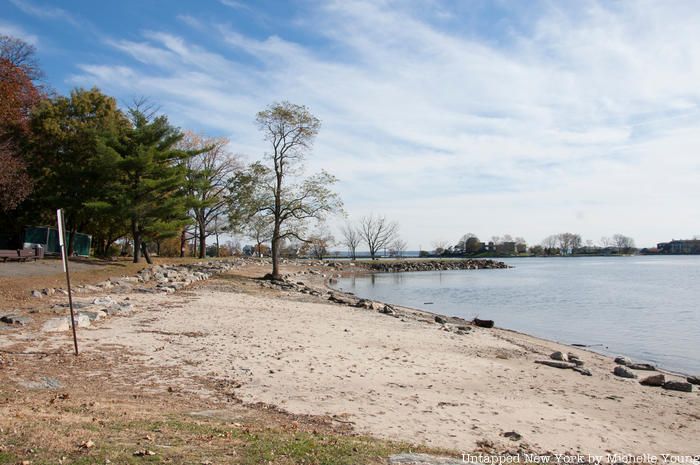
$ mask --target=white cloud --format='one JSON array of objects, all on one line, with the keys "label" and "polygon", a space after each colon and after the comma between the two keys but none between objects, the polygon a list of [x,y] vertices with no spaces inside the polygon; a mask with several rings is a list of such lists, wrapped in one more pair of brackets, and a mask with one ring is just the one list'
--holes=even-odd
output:
[{"label": "white cloud", "polygon": [[70,13],[60,8],[46,5],[38,5],[28,0],[9,0],[13,5],[25,13],[35,17],[52,20],[57,19],[65,21],[75,26],[79,26],[80,22]]},{"label": "white cloud", "polygon": [[0,34],[6,35],[22,39],[26,42],[33,45],[37,45],[39,41],[38,37],[34,34],[29,33],[21,27],[17,25],[1,21],[0,22]]},{"label": "white cloud", "polygon": [[[340,189],[353,218],[376,210],[398,220],[411,248],[472,231],[484,237],[508,232],[536,242],[551,233],[571,229],[593,239],[619,232],[633,235],[641,245],[700,232],[700,220],[691,214],[700,195],[695,182],[700,170],[697,160],[700,90],[700,11],[689,2],[600,4],[582,1],[573,12],[549,5],[541,10],[525,33],[513,33],[507,44],[492,45],[490,41],[441,29],[398,4],[369,2],[326,2],[295,21],[302,28],[312,27],[321,47],[312,47],[278,35],[258,40],[221,24],[209,24],[208,39],[218,39],[231,52],[213,52],[166,31],[146,32],[142,42],[114,40],[111,45],[138,62],[132,66],[84,65],[72,82],[98,84],[110,92],[152,95],[179,124],[228,133],[237,149],[255,156],[265,150],[253,123],[255,112],[274,100],[285,99],[306,104],[323,120],[323,126],[309,168],[327,168],[341,179]],[[201,31],[201,18],[184,21]],[[438,16],[454,21],[444,6]]]}]

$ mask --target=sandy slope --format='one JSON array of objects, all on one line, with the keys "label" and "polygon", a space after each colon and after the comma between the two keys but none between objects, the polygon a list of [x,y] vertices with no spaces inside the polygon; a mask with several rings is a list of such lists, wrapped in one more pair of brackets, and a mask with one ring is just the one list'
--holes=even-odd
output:
[{"label": "sandy slope", "polygon": [[190,385],[194,375],[242,382],[236,393],[244,402],[266,402],[297,413],[338,415],[341,421],[352,421],[358,430],[376,435],[465,451],[473,449],[478,440],[489,440],[508,448],[515,444],[500,434],[514,430],[539,451],[594,453],[697,453],[700,434],[700,393],[687,394],[640,386],[636,381],[618,379],[611,374],[614,363],[608,358],[575,349],[593,373],[592,378],[532,363],[555,350],[572,350],[553,343],[507,331],[475,328],[468,336],[443,331],[434,323],[413,318],[400,319],[366,310],[331,304],[296,301],[281,293],[242,292],[211,284],[185,294],[132,297],[140,311],[129,317],[112,318],[80,333],[85,351],[97,345],[120,345],[139,353],[148,365],[181,367],[182,382]]}]

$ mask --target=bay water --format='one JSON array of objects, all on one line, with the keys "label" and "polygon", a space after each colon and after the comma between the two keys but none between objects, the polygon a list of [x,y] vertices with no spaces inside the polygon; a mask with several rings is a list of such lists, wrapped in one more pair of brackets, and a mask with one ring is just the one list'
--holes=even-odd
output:
[{"label": "bay water", "polygon": [[511,269],[383,273],[339,279],[336,287],[361,297],[468,319],[476,317],[495,320],[497,326],[568,344],[584,344],[597,351],[610,355],[624,355],[639,361],[653,363],[665,369],[688,374],[700,374],[700,256],[632,256],[628,257],[560,257],[503,259]]}]

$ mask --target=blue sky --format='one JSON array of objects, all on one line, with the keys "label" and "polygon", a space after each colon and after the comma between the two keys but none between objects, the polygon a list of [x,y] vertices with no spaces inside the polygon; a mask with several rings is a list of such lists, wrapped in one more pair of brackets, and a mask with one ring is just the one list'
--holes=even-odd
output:
[{"label": "blue sky", "polygon": [[298,1],[124,1],[116,2],[21,0],[0,0],[0,33],[19,36],[35,44],[49,83],[64,94],[76,86],[97,86],[126,104],[135,97],[148,96],[180,127],[231,138],[231,150],[252,161],[264,154],[265,146],[254,124],[254,113],[280,98],[307,105],[324,122],[314,150],[306,162],[309,171],[325,168],[340,179],[339,189],[351,221],[375,211],[399,222],[410,248],[431,248],[433,241],[454,240],[469,231],[484,239],[508,233],[535,243],[551,233],[574,231],[593,241],[619,232],[633,236],[642,247],[663,240],[700,234],[698,175],[700,171],[700,9],[694,1],[589,2],[585,1]]}]

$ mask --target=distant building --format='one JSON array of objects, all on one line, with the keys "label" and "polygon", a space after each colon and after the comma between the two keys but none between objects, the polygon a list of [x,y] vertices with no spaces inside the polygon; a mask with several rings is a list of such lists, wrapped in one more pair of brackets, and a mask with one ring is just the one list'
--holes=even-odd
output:
[{"label": "distant building", "polygon": [[700,239],[693,239],[691,240],[673,240],[669,242],[659,243],[657,245],[658,252],[662,254],[700,254]]},{"label": "distant building", "polygon": [[516,244],[515,242],[510,241],[508,242],[504,242],[496,245],[495,248],[496,253],[501,254],[515,254],[517,253]]}]

